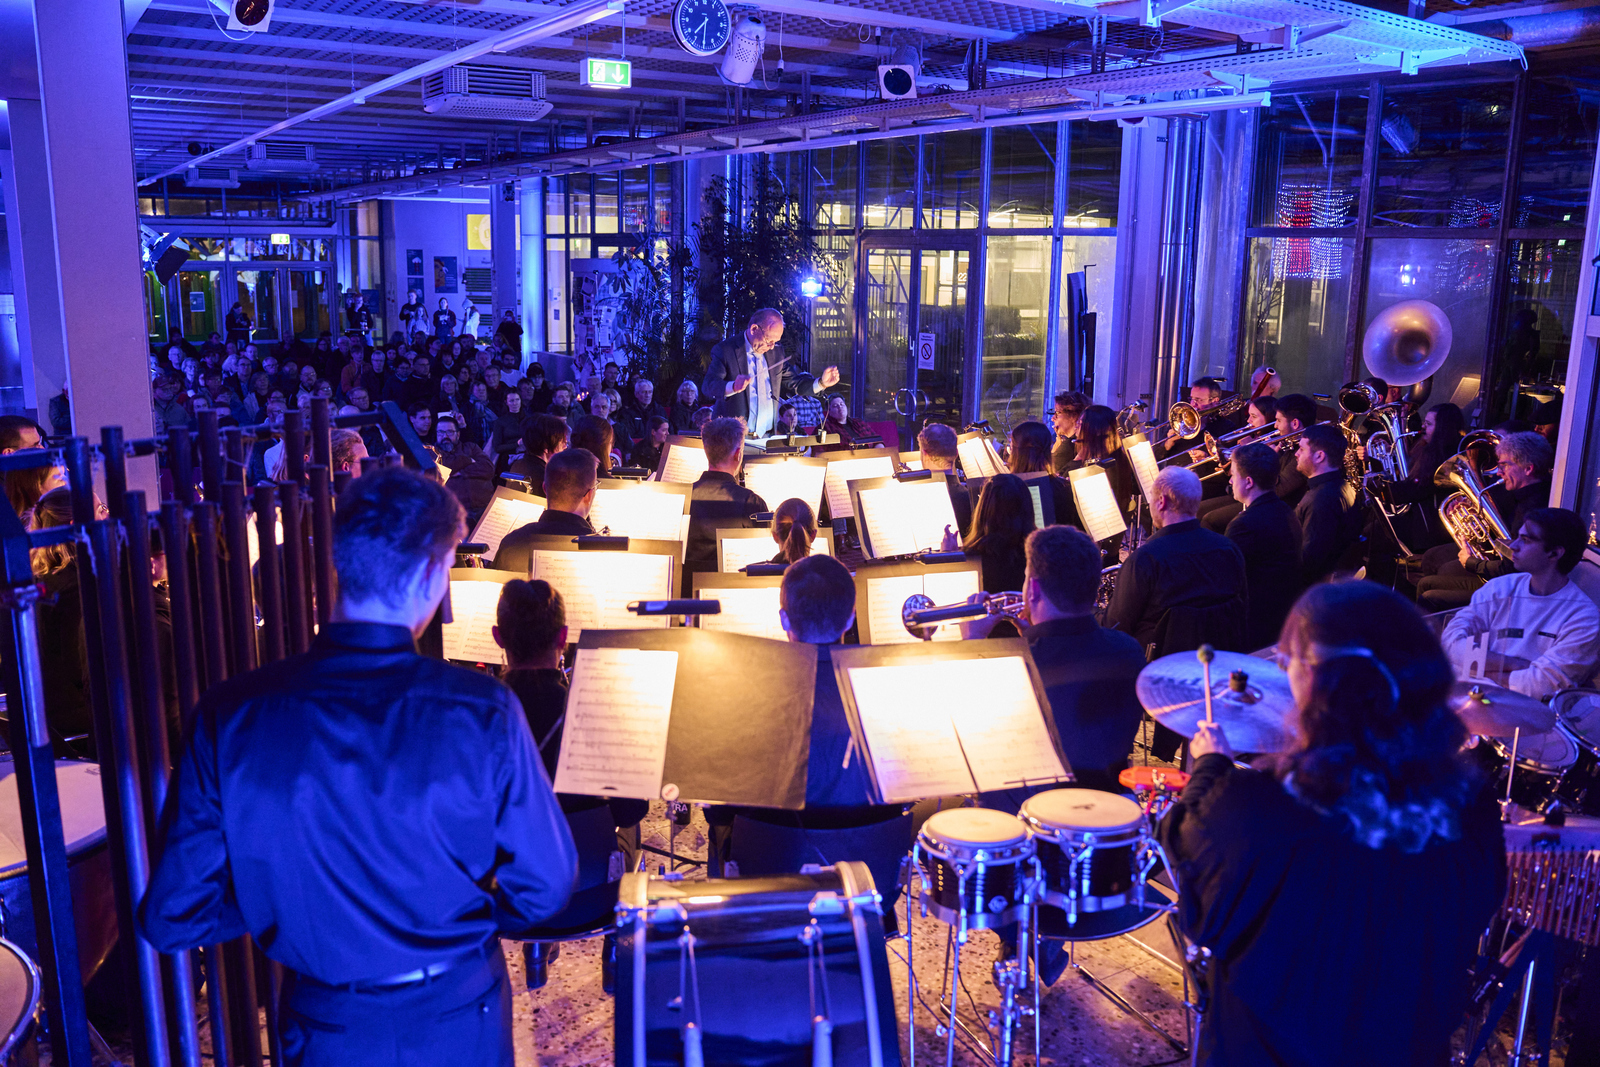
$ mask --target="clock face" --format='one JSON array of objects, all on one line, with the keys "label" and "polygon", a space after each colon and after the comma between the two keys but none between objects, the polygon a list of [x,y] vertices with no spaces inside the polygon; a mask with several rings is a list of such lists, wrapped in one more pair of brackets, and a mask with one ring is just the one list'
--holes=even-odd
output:
[{"label": "clock face", "polygon": [[724,0],[677,0],[673,12],[672,27],[680,46],[690,53],[703,56],[718,53],[727,43],[731,34],[731,17]]}]

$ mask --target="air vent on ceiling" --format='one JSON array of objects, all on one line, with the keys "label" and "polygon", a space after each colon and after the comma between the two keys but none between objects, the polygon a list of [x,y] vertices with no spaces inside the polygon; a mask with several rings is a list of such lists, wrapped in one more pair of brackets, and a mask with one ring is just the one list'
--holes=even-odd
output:
[{"label": "air vent on ceiling", "polygon": [[542,118],[554,108],[545,98],[546,76],[541,72],[493,66],[461,64],[425,76],[422,82],[423,107],[428,113],[532,121]]},{"label": "air vent on ceiling", "polygon": [[189,167],[185,173],[185,185],[190,188],[235,189],[240,187],[237,169],[224,167],[202,166]]},{"label": "air vent on ceiling", "polygon": [[314,147],[308,144],[276,142],[258,142],[248,146],[246,168],[251,171],[281,173],[308,173],[318,170]]}]

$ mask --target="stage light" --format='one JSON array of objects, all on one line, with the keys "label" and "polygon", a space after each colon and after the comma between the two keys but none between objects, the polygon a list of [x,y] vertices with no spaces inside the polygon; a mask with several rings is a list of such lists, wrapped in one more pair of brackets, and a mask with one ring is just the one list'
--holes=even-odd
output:
[{"label": "stage light", "polygon": [[822,295],[825,287],[822,280],[813,275],[808,275],[800,281],[800,292],[806,299],[816,299]]}]

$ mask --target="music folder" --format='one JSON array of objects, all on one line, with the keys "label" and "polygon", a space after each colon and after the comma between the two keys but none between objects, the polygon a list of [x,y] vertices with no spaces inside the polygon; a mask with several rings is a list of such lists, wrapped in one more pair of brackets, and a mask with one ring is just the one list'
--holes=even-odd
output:
[{"label": "music folder", "polygon": [[849,480],[847,484],[863,550],[869,559],[940,550],[946,527],[959,534],[959,525],[950,499],[946,473],[941,471],[916,480],[903,482],[892,476],[888,477]]},{"label": "music folder", "polygon": [[[918,561],[864,561],[855,572],[857,626],[860,643],[881,645],[920,642],[905,629],[902,619],[904,601],[913,594],[928,595],[938,607],[964,602],[969,595],[982,591],[981,562],[971,557],[947,563],[926,564]],[[935,642],[961,641],[959,625],[940,625],[933,638]]]},{"label": "music folder", "polygon": [[1154,499],[1154,488],[1159,469],[1153,446],[1145,434],[1139,433],[1124,438],[1123,449],[1134,472],[1141,492],[1147,502]]},{"label": "music folder", "polygon": [[1127,525],[1113,491],[1107,470],[1098,464],[1092,463],[1087,466],[1069,471],[1069,481],[1082,525],[1091,538],[1098,542],[1120,535],[1126,531]]},{"label": "music folder", "polygon": [[561,748],[554,784],[558,792],[741,805],[797,810],[804,807],[812,706],[817,660],[813,646],[691,628],[665,630],[590,630],[579,640],[573,668]]},{"label": "music folder", "polygon": [[686,541],[689,521],[689,504],[693,489],[687,484],[631,481],[603,477],[597,483],[595,495],[588,517],[595,531],[605,531],[612,535],[653,540]]},{"label": "music folder", "polygon": [[[614,542],[615,547],[581,550],[577,539],[569,535],[538,535],[529,541],[529,572],[459,568],[451,571],[453,609],[456,579],[484,581],[474,576],[485,573],[504,576],[496,579],[533,578],[546,580],[564,598],[570,642],[576,642],[584,630],[668,626],[671,617],[638,618],[627,611],[626,605],[632,601],[670,599],[675,596],[682,550],[681,541],[631,538]],[[485,633],[494,620],[492,612],[478,621]]]},{"label": "music folder", "polygon": [[969,477],[991,477],[1000,473],[1008,473],[1008,467],[999,455],[991,437],[982,431],[972,431],[957,435],[957,453],[964,473]]},{"label": "music folder", "polygon": [[[779,549],[768,528],[717,529],[718,571],[724,573],[739,572],[750,564],[770,561]],[[835,555],[832,528],[819,526],[818,536],[812,542],[812,554]]]},{"label": "music folder", "polygon": [[893,478],[898,453],[885,447],[853,451],[830,452],[824,454],[827,464],[825,480],[825,493],[828,506],[829,518],[834,520],[854,517],[848,486],[849,480],[875,478]]},{"label": "music folder", "polygon": [[487,559],[494,559],[505,536],[517,529],[540,518],[547,506],[546,500],[533,494],[498,485],[468,538],[468,542],[480,542],[489,546],[484,555]]},{"label": "music folder", "polygon": [[797,498],[806,502],[812,509],[814,516],[820,519],[828,462],[825,458],[794,455],[747,457],[743,467],[744,486],[760,495],[772,508],[776,508],[784,499]]},{"label": "music folder", "polygon": [[779,592],[782,581],[782,575],[752,577],[735,573],[703,572],[694,575],[691,583],[694,599],[717,600],[721,606],[720,614],[697,616],[697,624],[703,630],[734,633],[783,641],[788,640],[779,617]]},{"label": "music folder", "polygon": [[1017,638],[938,644],[833,647],[831,658],[857,750],[865,760],[878,803],[895,804],[939,796],[989,792],[1072,780],[1041,679],[1025,640]]},{"label": "music folder", "polygon": [[[1054,497],[1049,485],[1050,472],[1033,472],[1018,475],[1027,485],[1033,504],[1036,528],[1043,528],[1065,520],[1055,514]],[[981,477],[968,479],[966,485],[973,507],[976,508],[983,487],[991,479]]]}]

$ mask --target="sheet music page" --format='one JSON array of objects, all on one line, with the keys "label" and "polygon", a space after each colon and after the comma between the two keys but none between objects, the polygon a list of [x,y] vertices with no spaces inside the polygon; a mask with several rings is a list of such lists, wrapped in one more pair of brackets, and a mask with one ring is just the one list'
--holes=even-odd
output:
[{"label": "sheet music page", "polygon": [[677,651],[612,648],[578,649],[573,672],[554,787],[560,793],[653,799],[660,795],[678,656]]},{"label": "sheet music page", "polygon": [[814,515],[820,516],[821,504],[828,467],[822,465],[791,463],[779,461],[747,465],[744,469],[744,485],[757,493],[774,509],[784,500],[794,497],[803,500],[812,508]]},{"label": "sheet music page", "polygon": [[546,508],[544,501],[535,502],[496,494],[490,501],[467,541],[486,543],[489,547],[485,557],[492,560],[497,554],[504,537],[517,528],[537,520]]},{"label": "sheet music page", "polygon": [[611,535],[642,539],[679,540],[685,514],[684,497],[676,493],[658,492],[633,488],[617,489],[609,488],[603,480],[596,492],[594,502],[587,518],[597,532],[609,528]]},{"label": "sheet music page", "polygon": [[1153,453],[1153,449],[1149,440],[1134,443],[1126,447],[1125,451],[1131,463],[1142,493],[1147,501],[1154,498],[1154,484],[1160,469]]},{"label": "sheet music page", "polygon": [[924,666],[937,708],[950,714],[978,788],[983,791],[1013,788],[1027,781],[1064,777],[1066,772],[1051,741],[1025,661],[1019,655],[1001,658],[956,660]]},{"label": "sheet music page", "polygon": [[500,663],[501,651],[492,638],[491,627],[496,624],[498,603],[505,585],[494,581],[468,581],[456,580],[450,582],[450,599],[453,622],[442,624],[443,659],[472,663]]},{"label": "sheet music page", "polygon": [[729,573],[738,572],[751,563],[761,563],[769,561],[777,552],[777,546],[770,536],[765,534],[759,537],[720,538],[723,562],[722,572]]},{"label": "sheet music page", "polygon": [[835,519],[853,517],[852,505],[848,493],[847,481],[892,476],[895,472],[893,459],[888,455],[828,462],[826,469],[825,489],[831,517]]},{"label": "sheet music page", "polygon": [[635,616],[625,608],[632,601],[673,598],[677,560],[674,556],[606,551],[534,551],[531,576],[548,582],[564,597],[570,642],[576,642],[585,628],[614,629],[667,628],[670,616]]},{"label": "sheet music page", "polygon": [[664,465],[661,469],[660,481],[692,484],[710,468],[703,448],[679,445],[668,442]]},{"label": "sheet music page", "polygon": [[907,482],[859,492],[858,497],[865,516],[858,516],[858,523],[864,524],[868,532],[872,556],[877,558],[941,548],[945,526],[957,529],[957,522],[947,489],[942,482]]},{"label": "sheet music page", "polygon": [[[981,572],[977,569],[930,573],[923,576],[924,591],[938,606],[963,602],[972,594],[982,591]],[[942,627],[934,640],[960,640],[959,624],[948,624]],[[948,629],[949,636],[944,635]]]},{"label": "sheet music page", "polygon": [[970,477],[991,477],[1000,473],[1007,473],[1006,469],[1000,464],[998,455],[989,439],[979,437],[958,442],[958,455],[964,472]]},{"label": "sheet music page", "polygon": [[[258,525],[252,516],[246,525],[248,554],[252,568],[259,562],[260,554]],[[282,521],[281,517],[276,517],[274,523],[276,544],[281,546],[284,539]]]},{"label": "sheet music page", "polygon": [[1127,527],[1111,487],[1110,480],[1103,468],[1082,468],[1070,472],[1070,483],[1084,529],[1093,540],[1100,541],[1122,534]]},{"label": "sheet music page", "polygon": [[435,463],[441,484],[448,483],[449,479],[453,473],[453,470],[435,457]]},{"label": "sheet music page", "polygon": [[779,620],[779,588],[775,586],[768,588],[733,589],[729,588],[695,588],[695,598],[718,600],[721,605],[721,614],[698,616],[698,626],[707,631],[728,632],[777,640],[788,640]]},{"label": "sheet music page", "polygon": [[[913,594],[924,593],[934,600],[935,605],[942,606],[964,601],[970,594],[980,591],[979,575],[974,571],[920,575],[915,574],[880,578],[869,578],[867,584],[868,622],[873,644],[911,643],[917,641],[905,628],[902,619],[904,601]],[[933,641],[957,641],[961,639],[959,624],[942,624],[935,632]]]},{"label": "sheet music page", "polygon": [[919,663],[848,669],[847,673],[873,767],[884,801],[890,803],[975,791],[975,784],[963,757],[954,725],[938,694],[925,683],[927,669],[938,664]]},{"label": "sheet music page", "polygon": [[922,470],[924,467],[920,455],[920,451],[913,451],[911,452],[902,452],[899,457],[902,465],[908,470]]},{"label": "sheet music page", "polygon": [[1033,504],[1035,527],[1042,530],[1046,525],[1042,503],[1042,485],[1037,481],[1029,481],[1028,487]]}]

